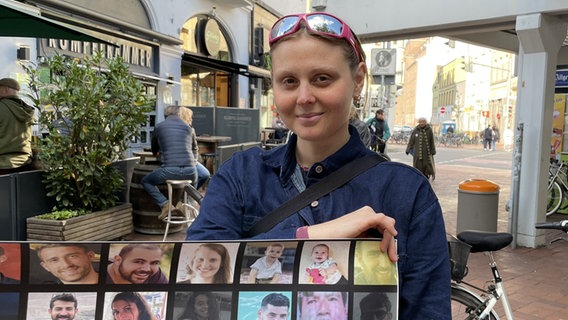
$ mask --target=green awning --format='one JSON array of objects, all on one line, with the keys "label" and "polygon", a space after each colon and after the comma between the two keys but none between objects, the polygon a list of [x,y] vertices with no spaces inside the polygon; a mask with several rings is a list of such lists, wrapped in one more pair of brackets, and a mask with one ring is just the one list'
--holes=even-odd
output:
[{"label": "green awning", "polygon": [[102,43],[115,46],[113,44],[90,35],[80,30],[76,27],[46,18],[41,16],[41,12],[38,8],[18,2],[10,0],[0,0],[0,36],[9,37],[25,37],[55,39],[63,39]]}]

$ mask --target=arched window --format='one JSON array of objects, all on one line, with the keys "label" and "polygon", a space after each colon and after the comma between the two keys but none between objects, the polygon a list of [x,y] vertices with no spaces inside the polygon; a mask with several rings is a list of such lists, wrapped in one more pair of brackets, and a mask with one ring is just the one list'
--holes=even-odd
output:
[{"label": "arched window", "polygon": [[227,39],[227,34],[214,18],[206,15],[198,15],[187,20],[181,29],[180,38],[183,42],[182,47],[185,51],[181,71],[181,104],[188,106],[231,106],[231,90],[235,87],[232,83],[233,79],[237,79],[237,75],[231,72],[232,56]]}]

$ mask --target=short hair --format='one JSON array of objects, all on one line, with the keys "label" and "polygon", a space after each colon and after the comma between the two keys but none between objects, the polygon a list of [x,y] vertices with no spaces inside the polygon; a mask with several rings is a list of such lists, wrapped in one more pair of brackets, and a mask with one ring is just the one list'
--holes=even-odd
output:
[{"label": "short hair", "polygon": [[[308,291],[300,291],[298,297],[298,306],[300,311],[302,308],[303,300],[302,298],[306,297],[310,297],[314,295],[314,292]],[[324,293],[337,293],[341,294],[343,305],[346,306],[347,304],[347,292],[341,291],[343,292],[321,292]]]},{"label": "short hair", "polygon": [[391,302],[388,296],[383,292],[372,292],[366,296],[361,300],[359,304],[361,312],[372,312],[378,308],[385,307],[387,312],[390,312],[392,307]]},{"label": "short hair", "polygon": [[165,117],[169,116],[170,115],[179,115],[180,106],[174,106],[170,105],[165,108],[164,113]]},{"label": "short hair", "polygon": [[289,298],[284,295],[280,293],[273,293],[266,295],[263,299],[261,303],[261,308],[266,308],[269,304],[278,307],[282,307],[284,306],[288,308],[290,307],[290,302]]},{"label": "short hair", "polygon": [[157,245],[147,244],[129,244],[123,247],[122,247],[118,254],[119,256],[123,258],[133,251],[134,249],[138,248],[146,250],[149,250],[162,251],[162,248]]},{"label": "short hair", "polygon": [[330,253],[330,248],[327,244],[323,243],[319,243],[315,245],[312,248],[312,253],[313,253],[316,247],[320,247],[321,246],[326,248],[328,252],[329,255]]},{"label": "short hair", "polygon": [[87,246],[83,244],[77,243],[52,243],[48,244],[41,244],[35,247],[35,249],[39,259],[42,261],[41,253],[43,249],[49,248],[66,247],[77,247],[81,249],[86,253],[93,251],[92,249]]},{"label": "short hair", "polygon": [[53,309],[55,301],[73,302],[74,304],[74,308],[77,309],[78,302],[74,294],[68,293],[59,293],[61,294],[57,294],[53,295],[50,301],[49,309]]},{"label": "short hair", "polygon": [[382,114],[380,115],[384,114],[384,110],[382,109],[378,109],[376,112],[376,114]]},{"label": "short hair", "polygon": [[271,243],[267,245],[267,248],[274,247],[279,247],[283,249],[286,247],[281,243]]}]

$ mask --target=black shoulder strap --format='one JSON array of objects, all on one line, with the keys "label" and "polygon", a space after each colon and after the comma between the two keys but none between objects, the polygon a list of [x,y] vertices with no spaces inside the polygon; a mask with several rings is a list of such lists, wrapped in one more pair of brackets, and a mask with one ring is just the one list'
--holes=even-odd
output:
[{"label": "black shoulder strap", "polygon": [[314,201],[327,194],[333,190],[343,185],[353,178],[377,164],[389,160],[382,155],[376,154],[359,158],[345,165],[305,190],[293,198],[287,201],[279,207],[269,213],[253,226],[249,231],[245,232],[245,237],[249,238],[268,231],[280,222],[298,211]]}]

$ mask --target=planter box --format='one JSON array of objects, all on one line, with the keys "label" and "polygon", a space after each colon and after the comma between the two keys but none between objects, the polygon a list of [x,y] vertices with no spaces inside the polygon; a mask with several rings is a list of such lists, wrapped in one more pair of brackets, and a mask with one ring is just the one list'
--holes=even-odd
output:
[{"label": "planter box", "polygon": [[65,220],[52,220],[40,219],[32,217],[26,219],[27,223],[27,240],[54,241],[106,241],[113,240],[132,233],[133,228],[132,219],[132,207],[131,203],[125,203],[103,211],[94,212],[86,215]]}]

